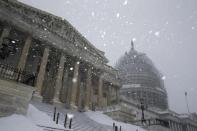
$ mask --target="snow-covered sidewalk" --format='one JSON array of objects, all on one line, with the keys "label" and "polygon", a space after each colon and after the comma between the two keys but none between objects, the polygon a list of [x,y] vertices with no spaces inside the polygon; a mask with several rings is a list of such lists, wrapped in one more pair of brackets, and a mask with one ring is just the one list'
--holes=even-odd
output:
[{"label": "snow-covered sidewalk", "polygon": [[120,126],[122,127],[122,131],[147,131],[145,130],[144,129],[134,125],[128,124],[121,122],[116,121],[112,119],[112,118],[108,116],[103,114],[103,113],[99,111],[94,112],[92,111],[88,111],[90,112],[85,112],[86,115],[91,119],[101,124],[105,125],[112,126],[114,122],[118,127]]},{"label": "snow-covered sidewalk", "polygon": [[53,122],[51,117],[46,114],[45,113],[40,111],[32,105],[30,103],[27,114],[26,116],[14,114],[8,117],[6,117],[0,118],[0,131],[24,131],[22,130],[29,131],[43,131],[43,129],[42,128],[37,126],[38,125],[49,127],[51,127],[61,129],[66,129],[63,126],[63,125],[58,124],[58,125]]}]

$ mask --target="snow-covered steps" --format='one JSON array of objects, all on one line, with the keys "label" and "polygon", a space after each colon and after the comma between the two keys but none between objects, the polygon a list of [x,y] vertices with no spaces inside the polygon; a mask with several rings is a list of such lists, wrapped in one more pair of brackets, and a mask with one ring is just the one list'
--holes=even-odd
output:
[{"label": "snow-covered steps", "polygon": [[[57,111],[58,112],[60,113],[59,122],[62,126],[64,124],[65,114],[70,113],[68,114],[73,114],[74,116],[72,123],[72,127],[73,131],[113,131],[113,122],[114,124],[115,122],[119,129],[121,125],[122,129],[122,131],[146,131],[146,130],[142,128],[135,125],[128,124],[121,122],[116,121],[106,115],[105,115],[101,112],[95,112],[91,111],[85,112],[80,112],[67,109],[63,107],[56,107]],[[32,102],[33,105],[38,109],[48,114],[51,118],[52,121],[53,117],[54,105],[44,104],[45,103]],[[70,122],[67,122],[67,128],[69,123]]]},{"label": "snow-covered steps", "polygon": [[41,128],[45,131],[74,131],[71,129],[67,129],[57,128],[45,126],[41,125],[36,125]]},{"label": "snow-covered steps", "polygon": [[[72,127],[73,131],[113,131],[113,127],[111,126],[106,125],[98,123],[95,121],[91,119],[84,113],[79,112],[75,111],[72,111],[64,108],[58,107],[57,106],[57,110],[60,114],[59,121],[59,123],[63,125],[64,124],[65,114],[70,113],[72,113],[74,116],[72,123]],[[35,107],[41,111],[45,112],[46,113],[50,116],[51,116],[51,121],[53,117],[54,106],[52,105],[41,103],[36,102],[32,102],[32,103]],[[67,122],[67,128],[69,123],[70,122]]]}]

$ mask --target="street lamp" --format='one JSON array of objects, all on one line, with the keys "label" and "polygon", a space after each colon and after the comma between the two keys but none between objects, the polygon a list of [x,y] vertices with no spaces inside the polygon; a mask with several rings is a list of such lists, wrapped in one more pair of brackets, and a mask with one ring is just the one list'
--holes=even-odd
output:
[{"label": "street lamp", "polygon": [[140,108],[142,112],[141,121],[142,125],[144,123],[146,123],[145,116],[144,112],[147,107],[144,102],[144,99],[142,98],[140,98]]},{"label": "street lamp", "polygon": [[187,98],[188,94],[189,93],[185,92],[185,98],[187,106],[188,114],[190,114],[189,106],[188,101],[188,96]]}]

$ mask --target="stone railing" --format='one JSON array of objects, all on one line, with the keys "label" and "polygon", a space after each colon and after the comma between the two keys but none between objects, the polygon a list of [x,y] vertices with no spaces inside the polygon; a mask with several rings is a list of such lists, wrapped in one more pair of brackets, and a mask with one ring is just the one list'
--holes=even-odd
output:
[{"label": "stone railing", "polygon": [[22,71],[16,68],[12,67],[8,65],[2,64],[0,62],[0,78],[2,79],[6,79],[22,83],[29,85],[34,86],[35,77],[36,76],[25,71]]},{"label": "stone railing", "polygon": [[31,100],[32,94],[34,90],[35,89],[31,86],[26,85],[19,83],[17,83],[13,81],[11,81],[0,79],[0,117],[3,117],[11,115],[15,113],[18,114],[26,114],[28,107],[29,101]]}]

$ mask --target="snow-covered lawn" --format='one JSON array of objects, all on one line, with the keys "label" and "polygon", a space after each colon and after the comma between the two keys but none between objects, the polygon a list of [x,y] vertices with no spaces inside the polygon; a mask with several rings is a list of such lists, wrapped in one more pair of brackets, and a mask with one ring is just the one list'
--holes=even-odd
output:
[{"label": "snow-covered lawn", "polygon": [[61,125],[58,125],[53,122],[51,117],[46,114],[45,113],[40,111],[32,105],[30,103],[27,114],[26,116],[14,114],[14,115],[7,117],[0,118],[0,131],[43,131],[43,129],[35,125],[40,125],[48,127],[59,128],[63,129],[65,128]]},{"label": "snow-covered lawn", "polygon": [[92,111],[88,111],[90,112],[85,112],[86,115],[91,119],[101,124],[112,126],[114,122],[118,127],[120,126],[122,127],[122,131],[147,131],[139,127],[134,125],[128,124],[121,122],[116,121],[112,119],[112,118],[108,116],[103,114],[103,113],[99,111],[94,112]]},{"label": "snow-covered lawn", "polygon": [[1,118],[0,121],[0,131],[43,131],[42,129],[36,126],[36,124],[31,121],[31,120],[26,117],[22,115],[18,115],[14,114],[14,115],[7,117]]}]

